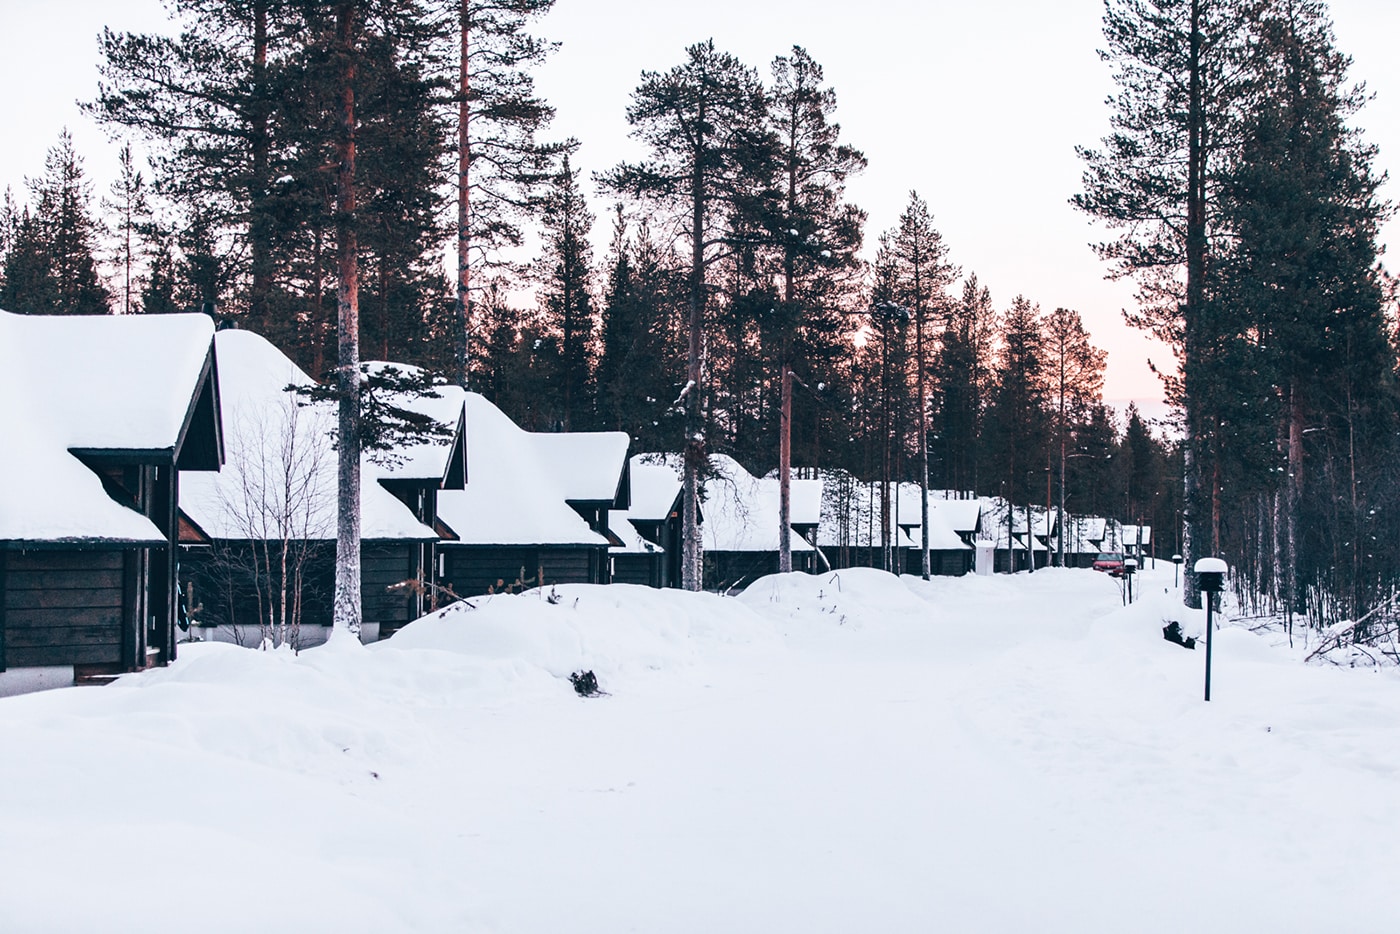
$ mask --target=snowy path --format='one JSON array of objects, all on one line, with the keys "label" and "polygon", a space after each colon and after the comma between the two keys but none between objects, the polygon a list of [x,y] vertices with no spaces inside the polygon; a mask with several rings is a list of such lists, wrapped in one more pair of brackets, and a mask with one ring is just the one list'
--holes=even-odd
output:
[{"label": "snowy path", "polygon": [[[1217,645],[1216,701],[1200,703],[1201,654],[1169,646],[1159,636],[1171,571],[1148,576],[1148,599],[1124,611],[1114,582],[1088,571],[903,583],[873,572],[763,580],[738,599],[609,588],[563,587],[558,607],[527,596],[420,623],[372,651],[332,647],[293,657],[198,646],[176,666],[109,686],[0,701],[1,930],[285,931],[376,930],[537,932],[1022,931],[1392,931],[1383,899],[1400,858],[1400,680],[1392,674],[1314,669],[1242,630],[1224,630]],[[596,670],[611,698],[579,700],[561,677],[579,666]]]}]

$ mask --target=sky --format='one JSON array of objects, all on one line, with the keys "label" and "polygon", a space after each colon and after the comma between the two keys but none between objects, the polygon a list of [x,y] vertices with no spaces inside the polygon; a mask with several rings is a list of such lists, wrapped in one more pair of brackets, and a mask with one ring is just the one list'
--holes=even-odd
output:
[{"label": "sky", "polygon": [[[998,309],[1022,294],[1047,310],[1061,305],[1079,310],[1095,342],[1109,351],[1105,398],[1121,407],[1132,399],[1149,415],[1165,414],[1160,387],[1147,362],[1170,368],[1171,351],[1123,323],[1122,310],[1135,305],[1131,283],[1105,281],[1106,268],[1088,246],[1112,235],[1068,205],[1083,172],[1073,147],[1094,144],[1108,131],[1111,68],[1100,60],[1102,0],[869,0],[861,4],[813,0],[714,0],[693,5],[639,0],[560,0],[535,30],[561,46],[537,74],[538,91],[558,109],[549,136],[578,138],[581,146],[574,162],[587,176],[642,153],[629,136],[624,111],[643,70],[664,71],[681,62],[686,45],[709,38],[766,76],[771,59],[801,44],[824,68],[827,81],[836,90],[844,140],[865,152],[870,168],[847,186],[850,199],[868,211],[867,253],[880,232],[894,226],[913,189],[928,203],[955,263],[989,287]],[[96,94],[97,35],[104,25],[123,31],[161,30],[167,22],[162,0],[57,0],[46,4],[0,0],[0,128],[0,184],[22,189],[24,177],[41,173],[45,151],[67,125],[100,191],[115,173],[117,147],[76,106]],[[1352,74],[1376,95],[1356,122],[1380,149],[1378,169],[1400,169],[1400,59],[1392,49],[1400,31],[1400,4],[1378,0],[1334,0],[1331,5],[1339,48],[1354,58]],[[599,239],[606,240],[608,203],[598,199]],[[1382,241],[1400,240],[1400,221],[1384,228]],[[1400,201],[1394,180],[1382,192]]]}]

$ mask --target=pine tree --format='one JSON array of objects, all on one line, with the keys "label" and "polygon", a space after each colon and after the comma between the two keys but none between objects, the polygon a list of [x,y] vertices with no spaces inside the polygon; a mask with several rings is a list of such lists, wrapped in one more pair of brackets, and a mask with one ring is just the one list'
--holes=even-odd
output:
[{"label": "pine tree", "polygon": [[[1043,335],[1050,399],[1054,414],[1054,440],[1058,455],[1059,503],[1061,523],[1066,521],[1065,472],[1073,423],[1084,419],[1093,405],[1101,401],[1106,353],[1092,345],[1078,312],[1060,307],[1043,318]],[[1064,566],[1064,541],[1061,535],[1058,565]],[[1136,417],[1136,408],[1131,408],[1131,414]]]},{"label": "pine tree", "polygon": [[1018,296],[1001,319],[1001,346],[997,355],[992,403],[988,415],[991,454],[1002,467],[1002,486],[1005,498],[1009,504],[1028,504],[1035,500],[1042,470],[1049,470],[1047,419],[1049,407],[1047,403],[1046,358],[1040,309],[1023,296]]},{"label": "pine tree", "polygon": [[541,219],[545,250],[536,266],[536,276],[542,287],[541,307],[550,330],[557,334],[559,353],[556,368],[557,376],[558,421],[565,431],[591,425],[593,408],[589,394],[592,350],[596,325],[591,289],[592,269],[592,249],[589,241],[593,220],[578,182],[578,171],[571,169],[569,157],[565,155],[561,167],[543,201]]},{"label": "pine tree", "polygon": [[677,288],[674,257],[664,252],[653,236],[647,219],[642,220],[634,237],[628,238],[628,226],[618,205],[609,255],[611,268],[602,309],[601,344],[596,379],[600,426],[605,429],[627,431],[640,451],[661,451],[674,442],[677,427],[672,403],[681,387],[675,376],[684,372],[685,341],[677,294],[684,291]]},{"label": "pine tree", "polygon": [[755,170],[772,167],[760,154],[769,141],[762,131],[766,100],[755,72],[730,55],[716,51],[713,41],[690,46],[686,61],[665,74],[645,71],[626,114],[634,135],[650,149],[650,161],[619,165],[604,180],[613,190],[684,211],[690,220],[685,232],[690,248],[687,379],[681,395],[685,410],[682,587],[697,591],[701,585],[701,550],[698,521],[698,479],[707,459],[702,405],[706,389],[704,349],[710,286],[706,274],[713,265],[733,254],[736,216],[755,192]]},{"label": "pine tree", "polygon": [[989,395],[996,316],[989,290],[972,274],[965,280],[961,299],[950,306],[948,321],[931,362],[931,370],[941,398],[941,425],[936,446],[941,452],[944,485],[955,490],[980,490],[982,461],[981,440],[983,416]]},{"label": "pine tree", "polygon": [[273,132],[274,113],[282,92],[275,79],[275,69],[301,24],[289,0],[175,0],[170,15],[182,27],[178,35],[116,33],[105,29],[99,41],[103,59],[97,99],[87,108],[101,123],[135,130],[154,146],[154,163],[160,188],[191,214],[197,211],[215,240],[234,234],[247,243],[246,310],[253,327],[262,331],[274,282],[279,224],[274,205],[282,156]]},{"label": "pine tree", "polygon": [[921,574],[924,579],[930,578],[928,512],[929,460],[928,444],[930,409],[928,386],[928,357],[935,321],[945,320],[948,301],[945,291],[961,272],[947,260],[948,248],[933,224],[927,203],[911,190],[909,202],[896,228],[890,232],[887,241],[893,279],[891,284],[896,301],[908,309],[912,316],[914,347],[915,417],[919,463],[918,481],[921,492]]},{"label": "pine tree", "polygon": [[9,210],[13,231],[6,256],[3,291],[0,295],[0,306],[15,312],[45,314],[107,314],[111,297],[99,278],[96,258],[100,227],[92,212],[91,186],[84,177],[82,162],[66,129],[46,155],[44,175],[28,181],[34,209],[24,209],[15,221],[12,206]]},{"label": "pine tree", "polygon": [[133,303],[134,290],[139,286],[134,277],[141,247],[138,239],[149,226],[152,216],[147,187],[143,174],[135,166],[130,144],[126,143],[119,152],[119,175],[111,184],[108,198],[103,200],[103,207],[114,215],[115,221],[112,228],[117,237],[116,256],[121,278],[121,312],[129,315],[140,306]]},{"label": "pine tree", "polygon": [[457,93],[457,295],[452,332],[456,377],[465,388],[470,373],[469,344],[472,331],[470,304],[472,269],[482,272],[501,268],[500,249],[522,243],[521,220],[525,212],[536,205],[540,187],[549,180],[549,158],[573,150],[574,142],[543,144],[536,137],[552,120],[554,109],[536,95],[530,69],[539,65],[554,46],[526,32],[527,26],[550,10],[555,0],[455,0],[459,43]]},{"label": "pine tree", "polygon": [[830,360],[836,341],[844,336],[838,288],[852,281],[860,265],[856,254],[862,242],[864,211],[843,202],[846,178],[865,169],[866,159],[860,152],[839,142],[840,126],[832,121],[836,106],[835,90],[823,86],[823,71],[804,49],[795,46],[790,57],[778,57],[772,65],[773,85],[769,97],[769,118],[777,146],[777,196],[768,226],[779,251],[781,266],[781,300],[778,331],[781,392],[779,476],[780,480],[779,572],[791,571],[790,481],[792,434],[792,370],[800,358],[818,366]]},{"label": "pine tree", "polygon": [[[1183,552],[1189,565],[1201,550],[1208,507],[1199,501],[1195,440],[1201,419],[1197,407],[1202,395],[1193,384],[1194,359],[1209,342],[1202,333],[1206,297],[1208,257],[1216,232],[1215,177],[1235,139],[1236,93],[1232,80],[1244,43],[1241,0],[1107,0],[1104,20],[1105,50],[1100,54],[1114,66],[1118,92],[1112,100],[1112,130],[1100,149],[1078,149],[1085,164],[1082,193],[1071,199],[1078,208],[1125,232],[1119,238],[1096,247],[1114,277],[1134,277],[1139,285],[1140,311],[1128,316],[1131,323],[1149,330],[1176,349],[1184,377],[1168,383],[1169,396],[1184,409],[1186,530]],[[1188,575],[1183,594],[1187,605],[1198,605],[1194,575]]]}]

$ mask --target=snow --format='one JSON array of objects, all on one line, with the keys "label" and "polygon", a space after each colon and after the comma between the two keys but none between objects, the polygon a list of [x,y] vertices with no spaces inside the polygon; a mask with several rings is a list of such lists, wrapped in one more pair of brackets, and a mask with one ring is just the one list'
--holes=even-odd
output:
[{"label": "snow", "polygon": [[[776,478],[756,478],[728,455],[711,455],[712,476],[706,480],[701,529],[704,549],[708,551],[751,552],[777,552],[779,545],[779,484]],[[802,524],[804,511],[809,522],[815,522],[820,518],[821,480],[792,480],[792,523]],[[792,552],[809,552],[814,550],[812,545],[795,533],[790,537]]]},{"label": "snow", "polygon": [[654,454],[639,454],[630,459],[629,471],[631,480],[631,503],[628,515],[640,521],[663,521],[668,517],[682,486],[680,457],[676,455]]},{"label": "snow", "polygon": [[627,459],[630,438],[626,432],[562,432],[558,433],[528,433],[538,460],[552,476],[566,500],[572,502],[599,502],[612,503],[618,495]]},{"label": "snow", "polygon": [[[440,484],[445,479],[454,445],[455,434],[464,413],[465,391],[459,386],[447,384],[435,387],[436,398],[424,395],[395,394],[392,399],[393,404],[409,411],[428,416],[452,434],[453,438],[431,439],[397,448],[390,459],[378,458],[367,460],[365,473],[378,478],[423,481],[430,481]],[[405,375],[422,375],[421,368],[401,363],[376,361],[365,364],[370,373],[395,369]]]},{"label": "snow", "polygon": [[[207,534],[218,540],[278,540],[285,534],[311,540],[336,539],[337,457],[332,445],[337,416],[329,403],[307,404],[286,387],[312,385],[315,381],[266,339],[247,330],[222,330],[215,337],[225,437],[226,463],[219,473],[181,473],[180,508]],[[408,507],[375,481],[382,469],[367,459],[361,482],[361,535],[364,540],[434,540],[438,534],[417,520]]]},{"label": "snow", "polygon": [[[1396,673],[1303,666],[1296,652],[1240,627],[1217,633],[1212,702],[1201,702],[1203,655],[1162,640],[1163,619],[1176,611],[1171,571],[1141,575],[1145,600],[1125,609],[1114,581],[1084,569],[923,581],[852,569],[761,579],[737,599],[624,586],[559,586],[555,604],[538,592],[480,599],[428,618],[369,648],[337,643],[296,655],[216,645],[182,645],[179,662],[98,688],[74,688],[0,701],[1,929],[16,930],[521,932],[720,931],[1234,932],[1243,930],[1389,932],[1395,925],[1385,901],[1400,854],[1393,828],[1400,823],[1400,679]],[[578,699],[565,678],[576,669],[594,670],[609,698]],[[158,911],[143,897],[161,879]]]},{"label": "snow", "polygon": [[554,470],[543,462],[537,435],[523,430],[488,400],[476,393],[466,393],[467,467],[468,481],[465,490],[440,492],[438,499],[438,515],[457,535],[462,545],[606,545],[608,540],[592,531],[582,517],[567,505],[565,493]]},{"label": "snow", "polygon": [[26,316],[0,311],[0,435],[6,455],[0,456],[0,541],[35,542],[113,542],[160,543],[166,539],[151,521],[109,498],[96,475],[68,451],[72,449],[174,449],[210,348],[213,324],[202,315],[120,316]]}]

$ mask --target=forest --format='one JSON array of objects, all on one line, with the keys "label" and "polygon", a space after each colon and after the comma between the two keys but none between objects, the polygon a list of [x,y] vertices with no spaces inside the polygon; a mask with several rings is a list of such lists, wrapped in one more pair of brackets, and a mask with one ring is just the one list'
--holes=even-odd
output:
[{"label": "forest", "polygon": [[1107,0],[1102,54],[1116,81],[1107,138],[1082,147],[1083,187],[1063,196],[1115,235],[1097,247],[1107,275],[1133,279],[1140,299],[1131,321],[1173,347],[1177,366],[1160,374],[1177,417],[1164,427],[1108,408],[1101,397],[1106,360],[1074,308],[1042,308],[1033,295],[994,295],[936,228],[937,191],[912,192],[891,230],[870,231],[845,182],[872,167],[838,122],[837,92],[804,48],[779,49],[770,63],[744,63],[705,40],[678,51],[669,70],[642,73],[630,100],[617,101],[647,156],[585,179],[570,159],[588,141],[550,137],[552,107],[536,93],[531,74],[555,46],[535,29],[555,0],[360,0],[321,5],[291,0],[176,0],[166,34],[103,33],[101,81],[86,104],[88,115],[127,141],[112,189],[96,195],[68,136],[58,139],[38,174],[8,187],[0,211],[0,307],[17,313],[126,314],[197,310],[266,336],[320,379],[343,373],[346,304],[353,298],[358,357],[416,363],[486,396],[529,430],[626,430],[636,451],[685,451],[689,482],[709,453],[729,453],[757,474],[790,464],[1108,516],[1155,527],[1160,551],[1228,557],[1236,591],[1253,612],[1324,625],[1367,618],[1381,632],[1396,595],[1400,486],[1389,467],[1397,453],[1395,286],[1380,264],[1379,225],[1391,212],[1354,119],[1364,104],[1320,0]]}]

